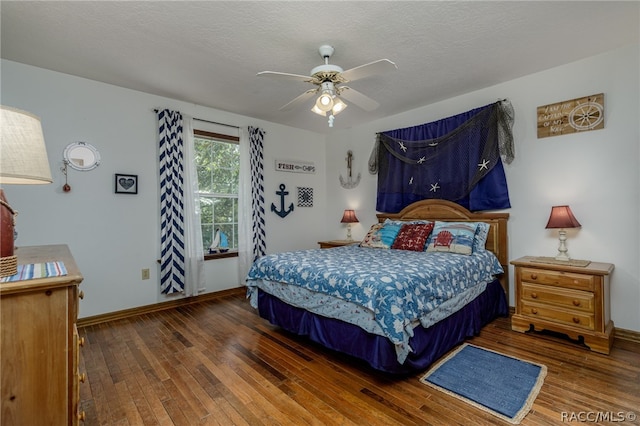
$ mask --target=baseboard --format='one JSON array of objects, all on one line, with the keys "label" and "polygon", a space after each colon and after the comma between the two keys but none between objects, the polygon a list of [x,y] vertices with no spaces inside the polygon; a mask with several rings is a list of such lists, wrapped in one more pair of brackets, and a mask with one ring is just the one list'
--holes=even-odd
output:
[{"label": "baseboard", "polygon": [[[632,342],[636,343],[640,343],[640,332],[636,331],[628,330],[614,327],[614,339],[618,339]],[[510,316],[515,313],[515,307],[511,306],[510,305],[509,310]]]},{"label": "baseboard", "polygon": [[247,292],[245,286],[203,294],[197,296],[182,298],[134,308],[117,311],[78,319],[77,324],[78,327],[89,326],[126,318],[137,315],[145,314],[188,305],[195,303],[199,303],[232,296],[243,295]]},{"label": "baseboard", "polygon": [[636,331],[629,330],[617,328],[614,327],[614,338],[617,339],[624,340],[640,344],[640,332]]}]

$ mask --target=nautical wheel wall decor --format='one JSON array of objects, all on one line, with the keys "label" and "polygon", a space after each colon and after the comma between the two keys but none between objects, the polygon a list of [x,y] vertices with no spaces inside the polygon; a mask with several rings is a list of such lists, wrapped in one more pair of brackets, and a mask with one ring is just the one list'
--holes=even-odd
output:
[{"label": "nautical wheel wall decor", "polygon": [[598,94],[538,107],[537,110],[537,120],[538,138],[568,134],[585,131],[597,130],[604,128],[604,93]]}]

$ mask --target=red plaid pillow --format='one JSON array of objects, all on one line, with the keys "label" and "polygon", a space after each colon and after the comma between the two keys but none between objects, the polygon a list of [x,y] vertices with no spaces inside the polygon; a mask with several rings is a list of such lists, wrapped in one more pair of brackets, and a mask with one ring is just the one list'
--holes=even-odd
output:
[{"label": "red plaid pillow", "polygon": [[425,244],[427,239],[434,228],[434,222],[430,222],[425,224],[403,224],[391,248],[396,249],[416,251],[425,251]]}]

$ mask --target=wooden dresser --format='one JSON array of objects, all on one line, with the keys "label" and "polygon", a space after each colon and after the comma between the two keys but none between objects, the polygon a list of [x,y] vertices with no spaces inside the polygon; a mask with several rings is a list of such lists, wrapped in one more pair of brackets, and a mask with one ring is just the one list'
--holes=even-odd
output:
[{"label": "wooden dresser", "polygon": [[16,250],[19,265],[62,261],[68,272],[65,276],[41,278],[12,282],[0,283],[0,319],[1,407],[0,418],[2,425],[77,425],[84,417],[79,408],[79,382],[86,377],[79,374],[79,346],[83,343],[79,338],[76,326],[78,310],[78,299],[83,297],[78,287],[83,278],[67,246],[63,245],[21,247]]},{"label": "wooden dresser", "polygon": [[613,343],[614,325],[610,318],[609,277],[615,266],[609,263],[592,262],[585,267],[573,266],[566,264],[549,264],[536,262],[536,257],[527,256],[510,262],[515,266],[515,313],[512,317],[512,329],[521,332],[529,331],[532,327],[536,330],[549,330],[565,334],[576,340],[583,338],[585,343],[591,350],[601,353],[608,354]]}]

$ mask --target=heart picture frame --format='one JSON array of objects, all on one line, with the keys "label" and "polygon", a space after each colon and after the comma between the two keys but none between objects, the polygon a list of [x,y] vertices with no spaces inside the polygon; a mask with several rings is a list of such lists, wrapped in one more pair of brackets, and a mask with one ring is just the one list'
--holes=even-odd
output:
[{"label": "heart picture frame", "polygon": [[122,174],[115,174],[115,193],[132,194],[138,194],[138,175]]}]

